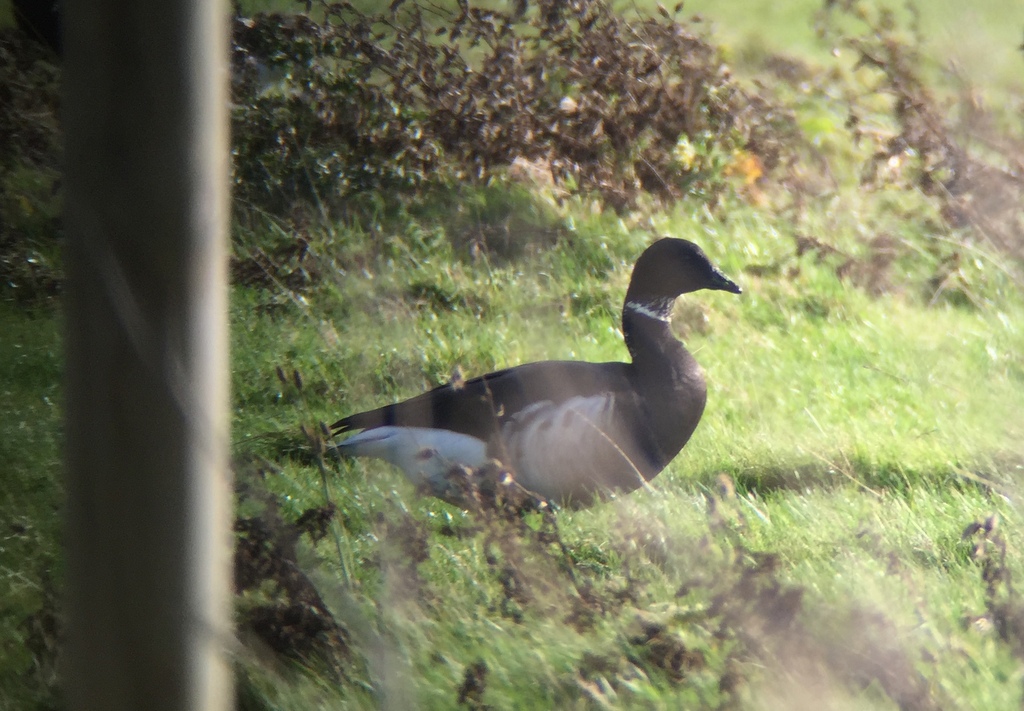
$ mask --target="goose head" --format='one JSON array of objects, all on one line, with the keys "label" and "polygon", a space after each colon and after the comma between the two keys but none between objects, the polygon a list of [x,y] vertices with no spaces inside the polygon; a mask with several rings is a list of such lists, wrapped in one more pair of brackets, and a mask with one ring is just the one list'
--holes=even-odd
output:
[{"label": "goose head", "polygon": [[646,249],[636,262],[625,299],[625,311],[630,311],[664,321],[668,321],[675,299],[680,295],[703,289],[727,291],[736,294],[742,293],[741,288],[714,265],[699,246],[687,240],[674,238],[662,238]]}]

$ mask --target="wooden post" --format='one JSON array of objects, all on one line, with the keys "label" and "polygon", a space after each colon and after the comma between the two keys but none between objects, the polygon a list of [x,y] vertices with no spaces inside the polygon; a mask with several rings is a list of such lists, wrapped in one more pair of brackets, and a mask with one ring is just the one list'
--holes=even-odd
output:
[{"label": "wooden post", "polygon": [[226,296],[227,191],[229,182],[227,128],[227,6],[219,0],[68,0],[64,4],[67,274],[66,308],[67,632],[63,671],[68,708],[80,710],[221,711],[230,705],[230,477],[227,456],[228,426]]}]

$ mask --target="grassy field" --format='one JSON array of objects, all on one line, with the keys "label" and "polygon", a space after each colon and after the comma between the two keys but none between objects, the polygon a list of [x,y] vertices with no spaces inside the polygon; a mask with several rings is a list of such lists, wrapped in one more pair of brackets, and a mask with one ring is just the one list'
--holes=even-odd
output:
[{"label": "grassy field", "polygon": [[[840,280],[828,260],[794,256],[793,226],[739,204],[724,223],[683,212],[654,215],[654,228],[582,222],[566,241],[503,265],[463,261],[446,246],[403,243],[391,256],[301,302],[289,301],[263,316],[267,294],[236,293],[235,387],[239,454],[259,453],[263,434],[299,421],[311,424],[442,383],[457,363],[469,374],[539,358],[624,359],[616,318],[630,263],[652,231],[697,239],[746,290],[741,298],[700,293],[677,308],[678,330],[707,369],[711,392],[706,417],[682,456],[647,491],[583,512],[557,514],[566,554],[507,523],[476,519],[441,503],[417,499],[398,473],[378,464],[330,464],[332,499],[344,512],[338,541],[320,543],[319,581],[344,580],[357,600],[347,625],[383,627],[388,653],[365,671],[381,698],[343,684],[342,690],[297,686],[261,690],[280,708],[339,697],[358,703],[390,705],[392,692],[431,708],[450,707],[470,665],[481,660],[489,671],[484,700],[496,708],[604,705],[642,708],[691,706],[814,707],[823,692],[837,708],[929,707],[917,698],[936,698],[936,707],[1007,708],[1020,702],[1021,663],[988,625],[983,564],[961,534],[970,523],[999,515],[1011,571],[1019,567],[1018,483],[1022,472],[1020,403],[1024,401],[1020,292],[1012,280],[980,251],[967,279],[980,308],[936,303],[912,271],[935,269],[935,259],[920,254],[931,236],[907,237],[908,269],[893,275],[893,293],[874,298]],[[709,612],[716,596],[733,594],[731,577],[765,553],[776,557],[767,588],[799,585],[802,602],[790,628],[755,641],[727,639],[746,634],[747,616],[783,614],[743,609],[725,621]],[[324,496],[319,473],[313,466],[281,462],[271,437],[264,455],[283,467],[267,479],[294,518]],[[851,638],[858,658],[891,657],[899,679],[856,667],[840,652]],[[700,657],[699,670],[680,670],[651,657],[674,643]],[[510,603],[502,580],[512,560],[525,593]],[[277,366],[303,374],[302,393],[270,376]],[[651,641],[632,628],[650,617],[671,642]],[[580,630],[568,624],[583,599],[598,620]],[[390,689],[380,665],[405,668],[406,687]],[[721,693],[722,677],[733,672],[745,681],[734,695]],[[857,236],[834,233],[832,243],[857,252]],[[516,541],[517,552],[494,553],[492,537]],[[461,300],[422,297],[424,282]],[[578,590],[590,585],[612,599],[594,603]],[[735,483],[735,495],[720,487],[723,475]],[[768,263],[774,276],[750,276]]]},{"label": "grassy field", "polygon": [[[937,75],[961,72],[974,88],[997,100],[1002,97],[1001,91],[1011,89],[1019,94],[1022,84],[1020,72],[1020,55],[1013,50],[1020,45],[1021,29],[1024,25],[1024,8],[1016,4],[999,2],[973,7],[951,0],[940,1],[919,6],[919,26],[926,48],[925,65]],[[836,45],[820,41],[810,20],[825,4],[811,0],[783,3],[716,2],[712,0],[691,0],[685,4],[687,12],[699,13],[712,25],[715,35],[721,38],[727,51],[739,57],[762,48],[825,64]],[[891,3],[890,7],[904,18],[909,18],[906,3]]]},{"label": "grassy field", "polygon": [[[969,226],[949,227],[940,200],[924,195],[908,177],[862,184],[861,170],[878,143],[852,141],[841,97],[867,91],[843,56],[832,73],[829,50],[815,43],[809,21],[819,2],[779,6],[694,2],[686,10],[708,14],[746,81],[777,81],[776,94],[796,114],[816,176],[800,204],[781,187],[754,194],[739,178],[715,210],[693,200],[616,214],[586,199],[560,198],[506,178],[485,189],[440,190],[426,210],[364,222],[311,220],[301,229],[269,218],[236,225],[232,325],[233,438],[240,537],[237,665],[240,709],[380,708],[1011,709],[1024,702],[1024,605],[1014,585],[1024,571],[1020,502],[1024,463],[1024,296],[1021,264]],[[706,370],[710,394],[704,418],[686,449],[647,489],[582,511],[464,510],[418,495],[387,465],[322,457],[299,431],[446,382],[458,366],[467,376],[537,359],[625,360],[618,316],[633,261],[647,244],[663,234],[694,240],[745,290],[742,296],[703,291],[679,300],[673,326]],[[0,506],[0,709],[59,708],[54,666],[60,574],[60,311],[55,305],[28,308],[0,301],[0,452],[6,473]],[[1020,103],[1017,6],[979,15],[969,34],[952,31],[967,21],[952,2],[921,9],[931,69],[956,48],[981,92],[1010,111]],[[784,50],[810,66],[804,83],[772,80],[765,58]],[[865,121],[882,136],[893,124],[883,100],[863,98]],[[472,248],[467,233],[491,235],[483,249]]]}]

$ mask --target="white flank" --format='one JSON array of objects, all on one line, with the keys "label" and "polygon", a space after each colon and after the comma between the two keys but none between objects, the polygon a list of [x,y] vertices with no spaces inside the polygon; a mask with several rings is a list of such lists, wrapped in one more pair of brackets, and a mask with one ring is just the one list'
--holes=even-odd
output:
[{"label": "white flank", "polygon": [[447,485],[446,477],[453,468],[461,465],[476,469],[487,463],[486,444],[481,440],[471,436],[446,430],[426,428],[385,426],[364,431],[338,444],[337,451],[349,456],[379,458],[399,467],[416,486],[426,485],[437,491],[443,491]]},{"label": "white flank", "polygon": [[527,489],[553,500],[580,498],[613,481],[636,486],[643,482],[642,476],[614,441],[619,432],[615,416],[615,397],[611,392],[587,397],[577,396],[557,405],[547,401],[536,403],[516,415],[502,430],[517,482]]}]

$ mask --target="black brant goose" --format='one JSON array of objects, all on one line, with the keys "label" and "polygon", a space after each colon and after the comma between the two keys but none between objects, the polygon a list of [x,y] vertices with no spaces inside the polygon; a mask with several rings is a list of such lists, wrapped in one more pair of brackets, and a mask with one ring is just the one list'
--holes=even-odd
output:
[{"label": "black brant goose", "polygon": [[444,385],[407,400],[343,418],[331,426],[335,434],[364,430],[336,445],[342,455],[379,457],[401,468],[412,482],[441,499],[452,493],[449,475],[457,465],[478,469],[493,458],[508,468],[520,486],[556,504],[584,507],[604,493],[633,491],[660,473],[688,441],[701,418],[706,403],[706,387],[701,367],[670,330],[670,315],[677,296],[705,288],[740,294],[742,289],[722,273],[695,243],[665,237],[647,248],[636,263],[625,298],[621,327],[632,363],[594,363],[570,361],[546,361],[527,364]]}]

